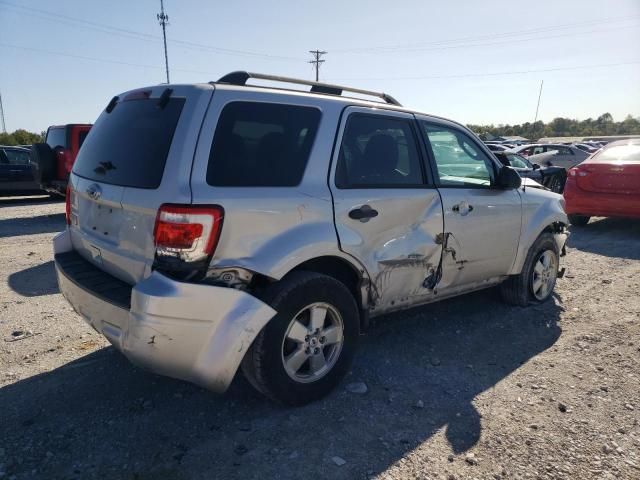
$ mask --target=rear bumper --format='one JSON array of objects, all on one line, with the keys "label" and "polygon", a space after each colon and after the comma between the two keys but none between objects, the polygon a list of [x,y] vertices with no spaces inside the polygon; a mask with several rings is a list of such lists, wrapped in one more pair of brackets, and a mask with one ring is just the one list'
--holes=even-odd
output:
[{"label": "rear bumper", "polygon": [[156,373],[188,381],[217,392],[223,392],[228,388],[247,350],[263,327],[277,313],[273,309],[248,293],[228,288],[178,282],[156,272],[146,279],[131,287],[95,267],[72,250],[68,231],[64,231],[54,239],[55,264],[60,290],[73,307],[93,328],[104,336],[133,363]]},{"label": "rear bumper", "polygon": [[610,194],[601,193],[585,192],[572,185],[571,188],[565,190],[565,198],[566,204],[565,209],[568,214],[609,217],[623,217],[640,218],[640,195]]}]

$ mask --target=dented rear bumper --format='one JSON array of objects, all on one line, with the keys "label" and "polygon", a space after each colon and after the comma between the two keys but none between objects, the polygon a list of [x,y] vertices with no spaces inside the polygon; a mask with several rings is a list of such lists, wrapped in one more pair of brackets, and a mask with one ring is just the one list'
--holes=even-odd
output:
[{"label": "dented rear bumper", "polygon": [[246,292],[229,288],[175,281],[157,272],[130,288],[130,296],[120,281],[100,270],[73,252],[67,230],[54,238],[54,250],[57,276],[61,292],[74,308],[93,328],[104,336],[133,363],[156,373],[188,381],[217,392],[223,392],[228,388],[246,352],[261,329],[277,313],[272,308]]}]

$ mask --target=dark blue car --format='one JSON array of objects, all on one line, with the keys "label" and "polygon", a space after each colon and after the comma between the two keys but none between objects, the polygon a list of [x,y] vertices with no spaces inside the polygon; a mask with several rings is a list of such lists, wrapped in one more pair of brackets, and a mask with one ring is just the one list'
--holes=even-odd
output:
[{"label": "dark blue car", "polygon": [[4,146],[0,146],[0,196],[14,195],[41,194],[43,193],[34,179],[30,162],[30,154],[28,149],[20,147]]}]

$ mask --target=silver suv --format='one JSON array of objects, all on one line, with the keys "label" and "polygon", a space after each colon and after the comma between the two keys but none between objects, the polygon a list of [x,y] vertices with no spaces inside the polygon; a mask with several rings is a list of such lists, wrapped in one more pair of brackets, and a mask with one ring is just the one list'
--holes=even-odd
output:
[{"label": "silver suv", "polygon": [[[478,138],[460,124],[403,108],[390,95],[293,79],[236,72],[210,84],[157,86],[127,92],[113,98],[90,131],[72,170],[67,198],[67,229],[54,239],[55,262],[61,291],[81,316],[134,363],[153,371],[224,392],[239,368],[259,391],[285,404],[305,404],[330,392],[348,370],[360,335],[372,317],[499,285],[506,302],[521,305],[549,300],[556,282],[568,223],[561,196],[544,190],[523,187],[515,170],[501,166]],[[246,85],[248,79],[285,83],[278,88]],[[292,89],[301,85],[311,85],[311,92]]]}]

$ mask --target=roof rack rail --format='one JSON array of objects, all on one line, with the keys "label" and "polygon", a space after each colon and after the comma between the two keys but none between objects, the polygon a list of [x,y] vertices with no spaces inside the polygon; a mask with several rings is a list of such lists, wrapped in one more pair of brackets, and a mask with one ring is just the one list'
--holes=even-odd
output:
[{"label": "roof rack rail", "polygon": [[349,87],[323,83],[287,77],[270,75],[243,71],[235,71],[221,77],[216,83],[223,83],[237,85],[245,85],[250,78],[295,84],[312,86],[309,92],[334,95],[342,95],[342,92],[347,92],[378,97],[388,104],[402,106],[398,101],[388,94]]}]

